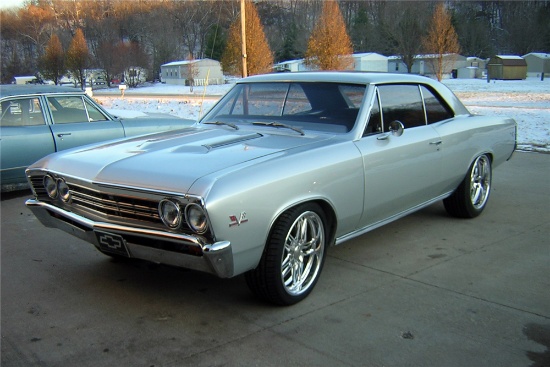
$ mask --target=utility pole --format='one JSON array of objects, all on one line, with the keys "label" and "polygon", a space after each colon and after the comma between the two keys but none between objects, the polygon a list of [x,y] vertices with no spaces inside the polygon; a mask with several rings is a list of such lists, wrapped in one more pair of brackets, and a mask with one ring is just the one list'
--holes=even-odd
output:
[{"label": "utility pole", "polygon": [[245,0],[241,0],[240,2],[241,6],[241,31],[242,37],[241,35],[242,43],[242,75],[243,77],[247,77],[248,73],[247,72],[247,61],[246,38],[246,30],[245,7]]}]

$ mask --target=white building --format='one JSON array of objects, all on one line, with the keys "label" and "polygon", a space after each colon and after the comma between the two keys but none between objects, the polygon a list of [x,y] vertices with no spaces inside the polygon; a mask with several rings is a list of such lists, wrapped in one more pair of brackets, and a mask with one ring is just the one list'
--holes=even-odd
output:
[{"label": "white building", "polygon": [[[412,66],[411,74],[428,75],[435,75],[434,66],[437,61],[436,59],[439,55],[431,54],[426,55],[417,55]],[[450,78],[456,70],[467,67],[467,58],[461,55],[452,53],[454,54],[447,54],[443,55],[443,74],[444,78]],[[405,64],[399,56],[390,56],[388,59],[388,71],[398,73],[408,73],[407,68]]]},{"label": "white building", "polygon": [[290,60],[281,62],[274,65],[274,70],[278,72],[293,72],[306,71],[310,71],[310,70],[305,64],[305,63],[304,59],[298,59],[296,60]]},{"label": "white building", "polygon": [[354,70],[358,71],[379,72],[388,72],[388,57],[382,55],[374,52],[368,53],[361,53],[353,54],[354,64]]},{"label": "white building", "polygon": [[550,76],[550,54],[546,53],[530,53],[523,56],[527,64],[527,76],[532,77],[540,77],[543,72],[545,73],[545,76]]},{"label": "white building", "polygon": [[193,73],[194,85],[196,86],[205,85],[224,84],[225,80],[222,71],[220,62],[212,59],[198,59],[194,60],[176,61],[161,65],[161,78],[162,82],[169,84],[189,85],[189,79]]}]

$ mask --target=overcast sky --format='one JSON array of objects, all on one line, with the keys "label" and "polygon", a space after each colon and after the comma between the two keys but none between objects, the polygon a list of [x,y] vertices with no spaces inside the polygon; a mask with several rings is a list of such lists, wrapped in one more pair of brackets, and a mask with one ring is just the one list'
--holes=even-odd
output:
[{"label": "overcast sky", "polygon": [[25,0],[2,0],[0,3],[0,9],[4,9],[16,7],[20,7],[23,5],[24,1]]}]

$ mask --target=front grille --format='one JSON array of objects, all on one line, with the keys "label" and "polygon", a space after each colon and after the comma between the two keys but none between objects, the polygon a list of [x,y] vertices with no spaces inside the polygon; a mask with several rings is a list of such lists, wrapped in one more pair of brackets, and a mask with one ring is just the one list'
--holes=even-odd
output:
[{"label": "front grille", "polygon": [[72,201],[72,205],[82,207],[99,214],[109,216],[113,216],[135,220],[143,220],[161,223],[158,213],[158,201],[142,199],[117,195],[108,194],[93,190],[74,184],[70,184],[70,189]]},{"label": "front grille", "polygon": [[77,180],[69,179],[65,179],[69,187],[71,200],[67,203],[62,202],[59,198],[55,200],[49,198],[43,184],[44,172],[30,174],[30,182],[37,199],[48,202],[76,213],[97,219],[112,221],[119,223],[134,224],[138,221],[148,223],[154,227],[164,228],[165,227],[160,218],[158,212],[158,203],[164,197],[162,194],[154,195],[142,195],[139,193],[125,194],[106,189],[96,189],[92,183],[91,187],[86,183],[81,183]]},{"label": "front grille", "polygon": [[[37,199],[92,220],[94,221],[107,222],[139,228],[147,228],[159,230],[169,230],[159,217],[158,208],[159,202],[165,198],[169,198],[178,202],[182,209],[190,203],[201,204],[201,197],[190,196],[174,193],[167,193],[151,190],[132,188],[90,182],[76,178],[64,177],[55,173],[48,174],[57,179],[64,179],[69,188],[70,200],[64,203],[61,198],[51,199],[47,193],[43,182],[44,178],[48,173],[42,170],[34,170],[27,173],[34,193]],[[211,230],[200,236],[190,229],[183,216],[181,226],[174,232],[190,234],[199,237],[205,242],[210,242],[214,240]]]}]

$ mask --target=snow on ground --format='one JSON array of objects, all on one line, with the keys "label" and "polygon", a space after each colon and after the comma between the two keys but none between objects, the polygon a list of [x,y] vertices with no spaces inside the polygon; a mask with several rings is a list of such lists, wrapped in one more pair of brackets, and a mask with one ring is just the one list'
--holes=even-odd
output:
[{"label": "snow on ground", "polygon": [[[472,113],[486,115],[505,116],[514,118],[518,125],[518,149],[532,151],[550,153],[550,78],[543,81],[538,78],[527,78],[526,80],[510,81],[497,80],[488,82],[484,79],[448,79],[443,82],[456,94]],[[97,91],[95,98],[107,109],[112,111],[116,115],[126,117],[134,117],[139,115],[138,111],[150,113],[163,113],[185,118],[197,120],[204,115],[225,92],[231,88],[232,84],[195,87],[191,94],[189,87],[156,83],[142,87],[126,90],[125,96],[121,97],[120,91],[115,88]]]}]

